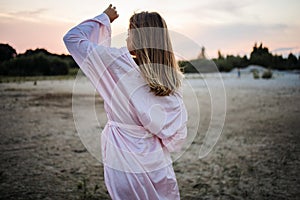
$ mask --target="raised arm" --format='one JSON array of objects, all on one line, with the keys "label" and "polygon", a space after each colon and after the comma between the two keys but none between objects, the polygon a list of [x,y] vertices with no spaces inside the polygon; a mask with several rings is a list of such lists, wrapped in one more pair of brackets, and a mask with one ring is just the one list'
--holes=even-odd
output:
[{"label": "raised arm", "polygon": [[118,15],[115,9],[112,5],[108,5],[110,6],[101,14],[92,19],[86,20],[73,28],[65,35],[63,39],[66,46],[68,50],[76,62],[81,65],[84,60],[96,45],[100,44],[104,46],[110,46],[111,30],[110,23],[114,21],[118,16]]}]

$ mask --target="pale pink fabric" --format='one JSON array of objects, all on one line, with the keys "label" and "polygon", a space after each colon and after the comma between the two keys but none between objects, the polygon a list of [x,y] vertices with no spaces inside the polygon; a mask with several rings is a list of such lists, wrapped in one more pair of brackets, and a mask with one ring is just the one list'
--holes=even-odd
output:
[{"label": "pale pink fabric", "polygon": [[112,199],[128,200],[141,199],[180,199],[177,183],[169,152],[180,150],[181,146],[186,138],[187,132],[186,124],[187,120],[187,114],[182,99],[182,94],[179,90],[173,95],[161,97],[153,95],[140,74],[139,68],[131,57],[126,47],[118,49],[110,47],[111,33],[111,29],[109,19],[106,14],[102,14],[92,19],[87,20],[70,30],[64,37],[65,44],[70,53],[104,100],[104,107],[107,113],[108,122],[101,135],[102,155],[104,166],[105,183]]}]

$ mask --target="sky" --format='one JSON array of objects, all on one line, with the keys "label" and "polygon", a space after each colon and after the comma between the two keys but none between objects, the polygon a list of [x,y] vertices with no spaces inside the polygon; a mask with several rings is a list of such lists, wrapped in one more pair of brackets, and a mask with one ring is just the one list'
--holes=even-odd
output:
[{"label": "sky", "polygon": [[112,23],[112,44],[118,47],[126,45],[125,38],[128,27],[128,21],[133,12],[146,11],[155,11],[161,14],[165,20],[171,33],[174,49],[182,57],[188,59],[195,58],[200,52],[201,47],[205,46],[207,57],[216,57],[219,49],[224,56],[229,54],[238,55],[249,55],[255,42],[262,43],[270,49],[273,53],[286,55],[291,52],[299,56],[300,50],[300,10],[300,0],[212,0],[208,1],[196,0],[185,1],[181,0],[110,0],[51,0],[47,1],[37,0],[0,0],[0,43],[7,43],[16,49],[18,53],[22,53],[29,49],[44,48],[53,53],[68,53],[61,39],[69,29],[82,21],[93,17],[103,12],[110,3],[116,6],[120,17]]}]

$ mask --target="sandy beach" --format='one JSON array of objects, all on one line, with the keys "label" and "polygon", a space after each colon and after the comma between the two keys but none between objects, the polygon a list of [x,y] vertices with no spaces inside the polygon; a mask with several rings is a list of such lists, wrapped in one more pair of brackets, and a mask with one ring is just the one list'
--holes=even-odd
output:
[{"label": "sandy beach", "polygon": [[[200,119],[192,114],[194,106],[188,94],[192,91],[185,91],[185,104],[188,105],[189,119],[188,130],[192,132],[196,130],[197,134],[188,148],[173,164],[177,177],[182,199],[298,199],[300,194],[299,190],[300,186],[299,176],[300,162],[300,80],[299,75],[283,73],[270,80],[254,80],[251,75],[242,75],[241,79],[236,78],[236,74],[222,74],[226,93],[226,112],[225,123],[220,137],[213,149],[206,157],[199,159],[199,154],[203,139],[211,121],[211,99],[203,79],[195,78],[187,78],[186,83],[191,85],[199,103]],[[104,184],[102,164],[86,150],[77,132],[74,121],[72,109],[72,95],[74,80],[38,81],[36,86],[33,82],[13,83],[0,83],[1,104],[0,127],[1,133],[0,148],[1,153],[0,160],[0,199],[110,199]],[[90,99],[94,97],[86,95],[84,89],[82,94],[77,96],[77,102],[82,108],[82,114]],[[96,104],[96,109],[101,121],[105,121],[105,113],[103,109],[103,104],[100,99]],[[100,135],[103,123],[99,126],[92,124],[87,126]],[[215,78],[215,74],[207,74],[204,78],[213,82]],[[91,89],[88,81],[84,87]]]}]

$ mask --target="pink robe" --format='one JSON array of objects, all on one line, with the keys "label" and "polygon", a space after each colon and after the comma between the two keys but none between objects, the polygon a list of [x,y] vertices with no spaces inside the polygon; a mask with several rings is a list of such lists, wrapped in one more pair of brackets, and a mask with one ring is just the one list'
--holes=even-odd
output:
[{"label": "pink robe", "polygon": [[102,14],[94,18],[83,22],[69,31],[64,37],[64,41],[67,48],[84,73],[90,80],[104,101],[104,107],[107,114],[108,122],[102,132],[101,139],[102,156],[104,168],[105,184],[112,199],[128,200],[141,199],[180,199],[178,187],[170,156],[170,152],[180,150],[181,146],[184,142],[187,134],[186,121],[187,123],[187,115],[185,107],[182,100],[182,91],[178,90],[173,95],[161,97],[156,96],[152,93],[142,77],[140,73],[139,68],[132,58],[127,48],[125,47],[119,49],[110,47],[111,33],[110,21],[106,14]]}]

